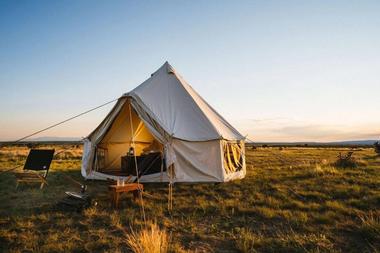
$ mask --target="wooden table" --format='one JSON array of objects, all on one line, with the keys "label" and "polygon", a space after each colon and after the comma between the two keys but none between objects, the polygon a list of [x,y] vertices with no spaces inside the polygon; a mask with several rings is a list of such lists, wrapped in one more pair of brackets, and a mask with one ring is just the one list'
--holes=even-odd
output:
[{"label": "wooden table", "polygon": [[119,204],[119,199],[121,194],[125,192],[132,192],[134,197],[134,199],[138,198],[141,193],[142,189],[143,191],[143,186],[142,184],[134,183],[128,183],[123,186],[119,185],[111,185],[110,184],[109,189],[111,196],[111,200],[113,207],[118,208]]}]

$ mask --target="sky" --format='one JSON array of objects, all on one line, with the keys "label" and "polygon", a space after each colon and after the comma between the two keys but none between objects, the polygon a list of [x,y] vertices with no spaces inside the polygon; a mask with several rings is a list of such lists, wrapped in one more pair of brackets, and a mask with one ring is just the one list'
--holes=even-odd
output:
[{"label": "sky", "polygon": [[[134,88],[145,80],[167,60],[209,103],[244,135],[255,141],[326,141],[372,139],[380,139],[380,113],[378,105],[380,89],[380,1],[191,1],[92,1],[88,0],[36,1],[0,1],[0,140],[14,140],[118,97]],[[80,137],[88,135],[101,121],[113,105],[109,105],[63,125],[35,136]]]}]

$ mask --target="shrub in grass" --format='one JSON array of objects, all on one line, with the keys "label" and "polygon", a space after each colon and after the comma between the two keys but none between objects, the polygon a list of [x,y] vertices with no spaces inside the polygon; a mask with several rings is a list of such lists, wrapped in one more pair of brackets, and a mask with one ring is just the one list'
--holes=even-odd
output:
[{"label": "shrub in grass", "polygon": [[26,145],[28,149],[32,149],[37,147],[37,144],[29,143]]},{"label": "shrub in grass", "polygon": [[160,229],[158,225],[152,222],[147,228],[143,229],[138,232],[132,230],[131,234],[127,234],[127,243],[128,245],[134,253],[165,253],[169,252],[170,238],[166,230]]},{"label": "shrub in grass", "polygon": [[253,150],[256,150],[258,148],[254,145],[253,144],[250,148]]},{"label": "shrub in grass", "polygon": [[380,144],[378,141],[374,143],[374,149],[376,153],[380,155]]},{"label": "shrub in grass", "polygon": [[356,160],[353,156],[353,152],[352,151],[345,154],[339,153],[338,158],[335,162],[334,165],[335,167],[344,168],[354,168],[358,167],[358,164]]}]

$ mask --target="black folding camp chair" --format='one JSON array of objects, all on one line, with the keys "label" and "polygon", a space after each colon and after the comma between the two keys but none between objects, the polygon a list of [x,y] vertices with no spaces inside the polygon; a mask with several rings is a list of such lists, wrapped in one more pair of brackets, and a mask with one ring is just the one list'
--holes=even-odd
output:
[{"label": "black folding camp chair", "polygon": [[[50,150],[44,149],[31,149],[26,160],[23,170],[24,171],[16,174],[16,189],[20,183],[40,183],[40,189],[42,189],[45,184],[48,184],[46,179],[48,174],[49,169],[54,155],[55,149]],[[44,171],[44,173],[40,173]]]}]

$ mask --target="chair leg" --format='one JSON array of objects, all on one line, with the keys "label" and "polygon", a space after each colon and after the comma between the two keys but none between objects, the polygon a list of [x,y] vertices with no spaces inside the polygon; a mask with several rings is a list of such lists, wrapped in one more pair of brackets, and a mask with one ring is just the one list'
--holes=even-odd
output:
[{"label": "chair leg", "polygon": [[16,184],[16,189],[17,189],[19,185],[19,181],[17,179]]},{"label": "chair leg", "polygon": [[44,182],[42,182],[40,186],[40,189],[42,189],[44,185]]}]

